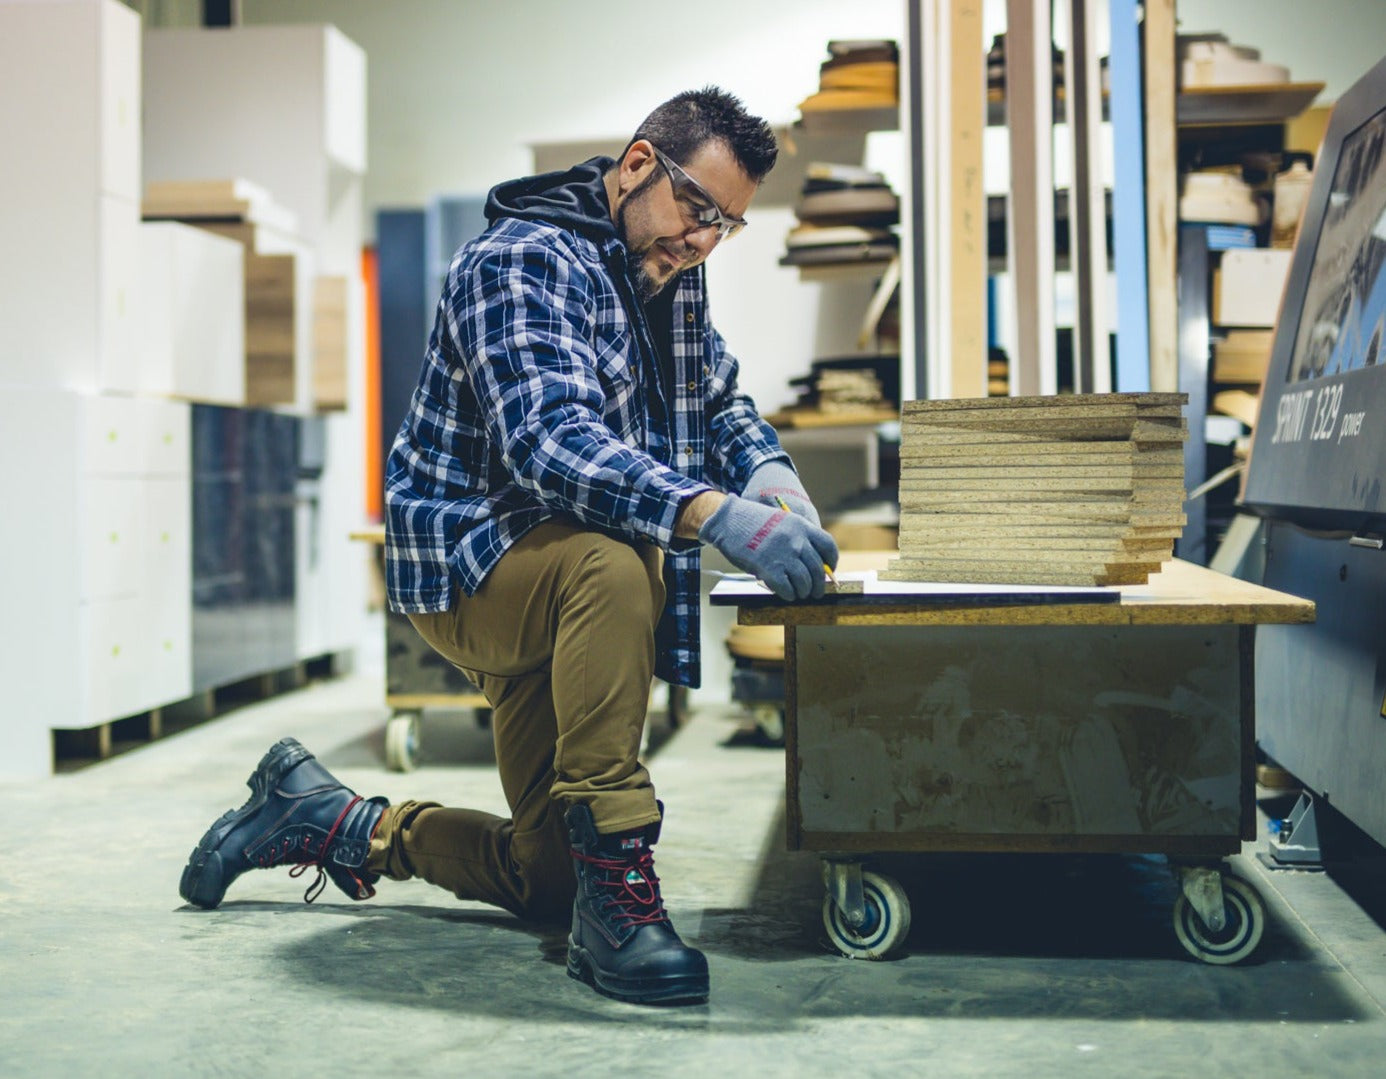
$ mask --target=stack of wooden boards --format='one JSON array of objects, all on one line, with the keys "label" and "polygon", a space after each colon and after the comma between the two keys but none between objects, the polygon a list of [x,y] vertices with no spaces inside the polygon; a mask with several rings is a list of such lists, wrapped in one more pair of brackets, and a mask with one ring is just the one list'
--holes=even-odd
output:
[{"label": "stack of wooden boards", "polygon": [[799,199],[794,208],[799,223],[786,237],[786,253],[779,263],[786,266],[808,266],[888,260],[898,254],[899,240],[893,229],[899,220],[900,201],[882,173],[857,166],[816,162],[809,164]]},{"label": "stack of wooden boards", "polygon": [[1181,414],[1187,395],[1144,393],[1076,395],[905,402],[902,412],[900,499],[900,554],[879,577],[886,580],[1086,586],[1142,583],[1168,559],[1185,523],[1183,446],[1188,430]]},{"label": "stack of wooden boards", "polygon": [[808,133],[834,134],[877,128],[890,129],[898,124],[899,49],[896,41],[888,39],[836,40],[827,42],[829,58],[820,64],[819,90],[800,102],[800,126]]}]

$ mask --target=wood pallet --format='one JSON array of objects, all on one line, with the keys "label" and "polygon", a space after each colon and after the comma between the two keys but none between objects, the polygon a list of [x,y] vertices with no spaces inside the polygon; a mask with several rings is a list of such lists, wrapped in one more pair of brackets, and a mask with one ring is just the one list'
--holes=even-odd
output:
[{"label": "wood pallet", "polygon": [[55,771],[68,771],[104,760],[215,718],[235,709],[301,688],[314,680],[332,677],[349,668],[349,653],[330,653],[297,662],[290,666],[203,691],[185,699],[156,708],[84,728],[55,728],[51,731]]}]

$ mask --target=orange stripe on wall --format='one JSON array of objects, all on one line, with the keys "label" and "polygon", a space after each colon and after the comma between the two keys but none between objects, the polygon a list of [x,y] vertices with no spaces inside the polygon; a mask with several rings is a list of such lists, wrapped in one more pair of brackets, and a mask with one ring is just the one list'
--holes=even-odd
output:
[{"label": "orange stripe on wall", "polygon": [[374,247],[367,247],[363,249],[361,267],[365,290],[365,386],[364,416],[365,428],[365,503],[367,515],[373,522],[383,521],[383,462],[380,455],[381,393],[381,366],[380,343],[378,257]]}]

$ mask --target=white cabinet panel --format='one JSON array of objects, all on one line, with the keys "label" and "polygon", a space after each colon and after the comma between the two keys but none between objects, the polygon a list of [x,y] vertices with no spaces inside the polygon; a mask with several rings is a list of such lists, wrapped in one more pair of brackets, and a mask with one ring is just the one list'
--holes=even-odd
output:
[{"label": "white cabinet panel", "polygon": [[97,280],[100,296],[100,309],[95,346],[98,359],[97,387],[103,390],[134,393],[139,387],[135,329],[136,321],[136,294],[138,271],[138,208],[132,200],[113,196],[104,196],[100,198],[99,221],[99,271]]},{"label": "white cabinet panel", "polygon": [[80,655],[84,658],[87,689],[86,715],[78,725],[93,725],[136,713],[145,709],[143,687],[148,649],[146,631],[142,621],[143,601],[137,595],[88,603],[82,607],[79,622]]},{"label": "white cabinet panel", "polygon": [[158,28],[145,33],[142,58],[145,95],[143,154],[144,174],[148,180],[206,177],[247,178],[268,190],[276,202],[296,215],[300,234],[319,258],[323,273],[356,273],[361,243],[359,214],[334,214],[342,190],[354,192],[365,169],[366,63],[365,53],[336,29],[326,26],[257,25],[224,29]]},{"label": "white cabinet panel", "polygon": [[190,472],[191,411],[189,405],[183,402],[151,398],[137,398],[133,400],[136,417],[139,471],[152,476],[187,476]]},{"label": "white cabinet panel", "polygon": [[79,521],[76,542],[79,557],[81,598],[87,601],[106,600],[114,597],[134,595],[140,588],[144,560],[140,549],[144,530],[143,485],[140,480],[110,477],[88,477],[81,482]]},{"label": "white cabinet panel", "polygon": [[141,567],[140,576],[140,590],[151,595],[159,595],[168,590],[189,592],[191,579],[191,494],[190,479],[184,478],[151,478],[141,482],[141,500],[143,508],[138,526],[137,542]]},{"label": "white cabinet panel", "polygon": [[187,476],[190,471],[190,407],[187,403],[156,398],[129,397],[113,394],[80,395],[79,428],[81,471],[89,476]]},{"label": "white cabinet panel", "polygon": [[143,392],[200,402],[232,405],[245,404],[244,247],[238,242],[177,221],[142,222],[139,229],[140,379]]},{"label": "white cabinet panel", "polygon": [[245,315],[244,247],[240,242],[190,227],[178,237],[174,317],[174,395],[187,399],[226,404],[244,404],[246,399],[245,370]]},{"label": "white cabinet panel", "polygon": [[333,27],[328,27],[324,37],[324,141],[327,154],[340,167],[354,173],[364,173],[366,168],[366,55],[361,48]]},{"label": "white cabinet panel", "polygon": [[99,29],[100,185],[102,190],[133,201],[141,199],[141,137],[140,62],[141,20],[137,14],[114,0],[103,0],[98,4],[86,3],[80,6],[99,7],[101,20]]},{"label": "white cabinet panel", "polygon": [[127,476],[138,474],[141,470],[143,455],[139,417],[135,399],[116,395],[84,394],[78,396],[79,405],[78,420],[81,471],[86,475]]},{"label": "white cabinet panel", "polygon": [[179,232],[191,228],[177,222],[140,222],[138,229],[137,336],[142,389],[148,393],[175,396],[175,323],[177,316],[176,285],[178,270],[176,243]]},{"label": "white cabinet panel", "polygon": [[66,392],[7,385],[0,394],[0,461],[0,506],[4,507],[6,527],[0,530],[0,588],[7,616],[0,624],[0,685],[4,685],[5,701],[0,713],[0,776],[39,776],[52,772],[51,727],[80,725],[82,681],[75,656],[78,629],[76,396]]},{"label": "white cabinet panel", "polygon": [[6,257],[0,265],[0,379],[53,388],[92,389],[110,373],[114,385],[127,386],[128,318],[133,268],[121,264],[133,256],[131,229],[138,218],[140,151],[139,18],[118,0],[44,0],[0,4],[0,139],[5,164],[0,169],[0,227],[5,237]]}]

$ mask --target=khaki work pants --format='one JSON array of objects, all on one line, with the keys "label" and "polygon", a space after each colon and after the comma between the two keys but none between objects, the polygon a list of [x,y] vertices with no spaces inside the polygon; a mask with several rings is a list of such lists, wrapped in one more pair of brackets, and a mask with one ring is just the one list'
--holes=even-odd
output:
[{"label": "khaki work pants", "polygon": [[660,819],[649,775],[638,759],[654,664],[654,627],[664,601],[661,552],[651,544],[635,544],[553,521],[535,528],[509,549],[473,596],[458,593],[449,612],[409,616],[426,643],[473,679],[491,705],[496,758],[511,818],[413,800],[386,808],[372,842],[367,868],[397,880],[421,877],[465,899],[483,901],[541,921],[568,915],[576,887],[563,815],[572,803],[588,804],[601,834],[631,830]]}]

